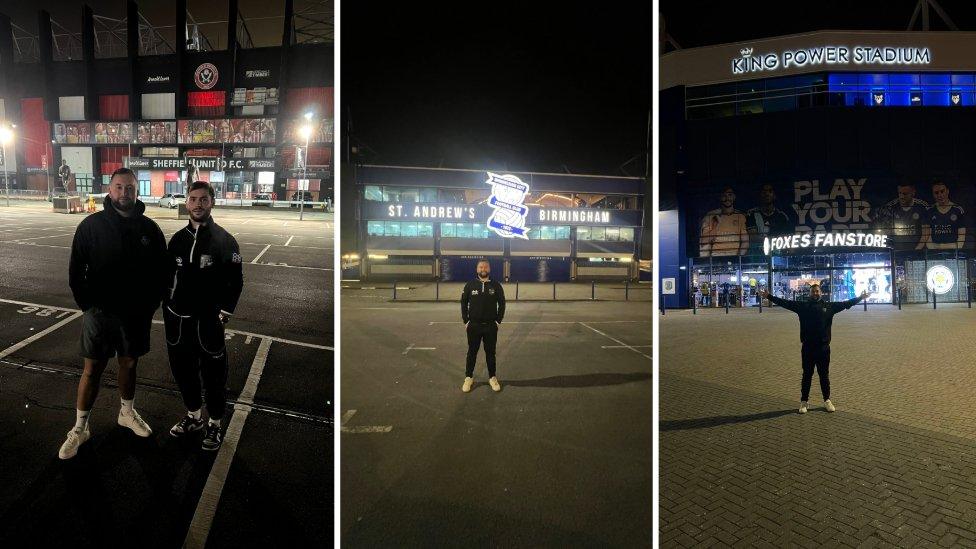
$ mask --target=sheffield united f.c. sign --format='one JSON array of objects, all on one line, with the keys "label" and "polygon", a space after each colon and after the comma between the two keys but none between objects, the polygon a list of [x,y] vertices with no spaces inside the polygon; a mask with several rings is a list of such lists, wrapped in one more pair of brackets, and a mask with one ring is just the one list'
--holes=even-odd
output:
[{"label": "sheffield united f.c. sign", "polygon": [[217,83],[219,74],[216,66],[211,63],[204,63],[198,66],[194,74],[194,81],[198,88],[204,90],[208,90],[214,87]]}]

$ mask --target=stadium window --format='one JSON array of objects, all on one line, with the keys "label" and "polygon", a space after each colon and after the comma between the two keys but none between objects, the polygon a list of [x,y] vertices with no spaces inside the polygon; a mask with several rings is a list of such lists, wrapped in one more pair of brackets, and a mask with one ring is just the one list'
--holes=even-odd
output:
[{"label": "stadium window", "polygon": [[555,229],[555,239],[562,240],[568,240],[570,237],[570,226],[556,226]]},{"label": "stadium window", "polygon": [[396,222],[386,221],[385,224],[385,236],[400,236],[400,223]]},{"label": "stadium window", "polygon": [[433,222],[418,222],[418,237],[425,237],[429,238],[433,237]]},{"label": "stadium window", "polygon": [[590,240],[599,241],[606,241],[606,227],[590,227]]},{"label": "stadium window", "polygon": [[606,241],[620,241],[620,232],[618,227],[605,227],[606,233]]},{"label": "stadium window", "polygon": [[577,240],[590,240],[590,227],[586,226],[578,226],[577,229]]},{"label": "stadium window", "polygon": [[630,242],[634,241],[634,228],[621,227],[619,230],[619,236],[621,241],[626,241]]},{"label": "stadium window", "polygon": [[472,238],[472,225],[463,223],[456,223],[456,236],[459,238]]},{"label": "stadium window", "polygon": [[397,188],[383,187],[383,202],[400,202],[400,190]]},{"label": "stadium window", "polygon": [[369,236],[384,236],[384,221],[368,221],[367,227],[367,231]]},{"label": "stadium window", "polygon": [[418,188],[404,188],[400,190],[400,201],[408,203],[415,203],[420,201],[420,193]]},{"label": "stadium window", "polygon": [[404,222],[401,227],[401,237],[415,237],[419,236],[418,227],[418,222]]},{"label": "stadium window", "polygon": [[420,188],[420,202],[429,203],[436,203],[438,199],[438,190],[435,188]]},{"label": "stadium window", "polygon": [[380,186],[365,186],[364,190],[365,200],[370,201],[383,201],[383,194],[382,190]]}]

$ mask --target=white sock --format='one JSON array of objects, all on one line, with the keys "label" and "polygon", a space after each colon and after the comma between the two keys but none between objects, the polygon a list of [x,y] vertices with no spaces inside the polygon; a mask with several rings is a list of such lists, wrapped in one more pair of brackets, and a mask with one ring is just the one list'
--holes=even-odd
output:
[{"label": "white sock", "polygon": [[188,415],[194,419],[195,420],[199,421],[201,418],[201,411],[202,410],[198,409],[194,411],[188,411]]},{"label": "white sock", "polygon": [[121,406],[122,404],[121,410],[122,414],[127,415],[131,415],[133,410],[133,403],[134,399],[121,399]]},{"label": "white sock", "polygon": [[220,419],[216,419],[210,418],[209,420],[209,424],[211,425],[215,425],[219,427],[221,425],[221,421]]},{"label": "white sock", "polygon": [[76,423],[74,428],[78,430],[84,430],[87,425],[90,413],[90,411],[76,410]]}]

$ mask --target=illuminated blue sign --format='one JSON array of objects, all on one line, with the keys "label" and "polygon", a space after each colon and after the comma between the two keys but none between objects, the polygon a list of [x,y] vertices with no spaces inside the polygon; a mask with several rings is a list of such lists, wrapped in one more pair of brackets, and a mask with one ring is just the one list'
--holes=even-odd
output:
[{"label": "illuminated blue sign", "polygon": [[529,230],[525,225],[528,208],[524,203],[525,198],[529,191],[529,186],[514,175],[500,175],[489,172],[486,183],[492,186],[492,193],[487,204],[494,210],[487,222],[487,226],[498,235],[507,238],[517,238],[528,239],[527,234]]}]

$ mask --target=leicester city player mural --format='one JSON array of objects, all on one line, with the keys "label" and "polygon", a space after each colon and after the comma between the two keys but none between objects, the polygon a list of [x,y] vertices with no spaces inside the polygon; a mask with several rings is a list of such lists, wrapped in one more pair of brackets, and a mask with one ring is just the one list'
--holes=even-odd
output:
[{"label": "leicester city player mural", "polygon": [[924,245],[922,238],[923,227],[926,223],[927,212],[929,205],[924,201],[916,197],[916,185],[909,180],[903,180],[897,184],[898,197],[880,208],[875,218],[875,228],[887,232],[890,240],[895,248],[904,250],[921,249]]},{"label": "leicester city player mural", "polygon": [[965,244],[966,232],[964,221],[964,211],[962,207],[950,201],[948,186],[941,180],[937,180],[931,185],[935,204],[927,210],[927,227],[923,227],[923,237],[926,249],[941,250],[963,248]]}]

